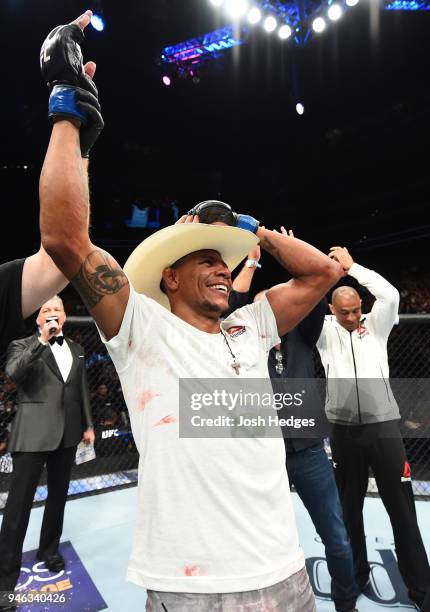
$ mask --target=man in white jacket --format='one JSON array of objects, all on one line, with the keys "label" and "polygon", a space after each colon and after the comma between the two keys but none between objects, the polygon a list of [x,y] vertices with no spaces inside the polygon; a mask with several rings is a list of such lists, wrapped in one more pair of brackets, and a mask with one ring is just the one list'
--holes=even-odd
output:
[{"label": "man in white jacket", "polygon": [[398,315],[399,292],[380,275],[354,262],[346,248],[333,247],[329,255],[341,264],[346,274],[354,278],[376,298],[370,313],[363,315],[360,296],[352,287],[339,287],[333,293],[330,308],[332,315],[327,315],[317,345],[327,377],[326,413],[333,426],[331,443],[336,477],[343,509],[344,519],[352,543],[356,580],[362,590],[368,582],[370,571],[367,555],[362,509],[367,489],[370,466],[376,481],[380,495],[391,521],[400,573],[408,589],[410,599],[420,609],[430,580],[430,568],[418,526],[411,483],[411,473],[399,427],[399,410],[390,387],[387,348],[387,340]]}]

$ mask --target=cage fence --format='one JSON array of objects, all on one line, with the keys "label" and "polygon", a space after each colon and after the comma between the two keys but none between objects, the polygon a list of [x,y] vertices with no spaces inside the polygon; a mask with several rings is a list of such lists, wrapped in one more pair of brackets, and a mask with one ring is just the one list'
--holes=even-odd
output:
[{"label": "cage fence", "polygon": [[[126,486],[131,486],[137,482],[138,453],[132,435],[129,416],[122,392],[118,375],[90,317],[70,317],[66,323],[65,334],[84,347],[92,414],[95,431],[95,459],[73,466],[68,496],[86,495]],[[421,498],[430,498],[430,406],[423,400],[420,391],[420,380],[430,379],[430,315],[401,315],[399,324],[395,326],[390,336],[388,347],[391,379],[411,379],[411,384],[406,386],[405,396],[399,404],[408,406],[407,415],[403,415],[402,429],[408,458],[412,471],[414,493]],[[4,373],[6,354],[0,356],[0,510],[4,507],[11,477],[12,461],[7,452],[7,442],[16,410],[16,386]],[[46,474],[44,471],[33,503],[42,502],[47,497]],[[368,493],[377,493],[377,487],[370,473]],[[316,377],[324,376],[320,361],[316,356]]]}]

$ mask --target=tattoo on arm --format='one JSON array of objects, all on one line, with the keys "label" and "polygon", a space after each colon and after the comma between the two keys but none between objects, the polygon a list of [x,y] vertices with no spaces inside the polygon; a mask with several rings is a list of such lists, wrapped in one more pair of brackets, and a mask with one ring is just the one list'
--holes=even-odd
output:
[{"label": "tattoo on arm", "polygon": [[115,261],[105,252],[98,250],[94,250],[86,257],[78,273],[70,282],[80,294],[87,308],[91,309],[99,303],[104,296],[116,294],[123,287],[128,284],[128,280],[123,271]]}]

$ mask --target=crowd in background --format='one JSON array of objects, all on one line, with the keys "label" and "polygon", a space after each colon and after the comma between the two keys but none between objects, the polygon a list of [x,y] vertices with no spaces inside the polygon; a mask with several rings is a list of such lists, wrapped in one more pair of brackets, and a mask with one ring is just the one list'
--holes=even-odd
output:
[{"label": "crowd in background", "polygon": [[398,287],[400,292],[400,312],[406,314],[430,314],[430,281],[428,276],[422,272],[413,272],[408,275],[404,275],[399,281]]}]

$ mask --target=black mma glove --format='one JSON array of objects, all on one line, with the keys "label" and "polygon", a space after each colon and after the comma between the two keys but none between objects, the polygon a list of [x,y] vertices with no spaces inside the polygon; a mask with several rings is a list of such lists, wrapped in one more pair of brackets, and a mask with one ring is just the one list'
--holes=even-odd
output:
[{"label": "black mma glove", "polygon": [[186,214],[190,215],[199,215],[199,222],[210,224],[216,221],[222,221],[228,225],[256,233],[259,226],[259,221],[248,215],[246,215],[235,213],[229,205],[223,202],[214,200],[210,200],[199,203]]},{"label": "black mma glove", "polygon": [[104,126],[103,120],[100,112],[101,108],[98,99],[98,91],[93,81],[85,75],[80,45],[84,38],[84,34],[81,28],[75,23],[54,28],[45,40],[42,46],[40,56],[40,62],[42,74],[47,83],[51,93],[49,101],[49,117],[52,122],[58,117],[64,117],[76,119],[81,122],[80,135],[81,153],[83,157],[88,157],[90,150],[96,141]]}]

